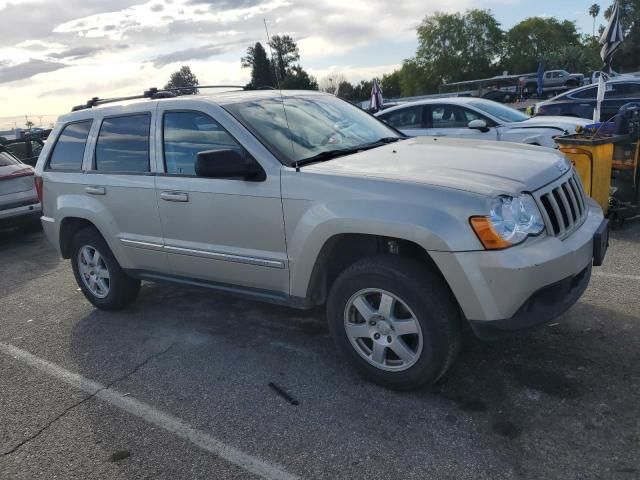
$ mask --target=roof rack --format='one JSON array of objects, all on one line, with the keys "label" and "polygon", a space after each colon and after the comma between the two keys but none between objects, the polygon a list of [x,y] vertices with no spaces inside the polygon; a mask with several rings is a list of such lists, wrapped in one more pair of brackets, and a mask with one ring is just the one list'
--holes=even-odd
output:
[{"label": "roof rack", "polygon": [[273,87],[251,87],[246,85],[242,86],[238,85],[201,85],[190,87],[180,87],[164,89],[159,90],[158,88],[154,87],[144,91],[141,95],[136,95],[124,97],[118,97],[102,99],[98,97],[93,97],[84,104],[73,106],[72,112],[88,109],[105,104],[131,100],[148,98],[152,100],[166,98],[172,98],[184,95],[193,95],[197,94],[199,90],[204,89],[231,88],[245,90],[258,90],[273,89]]}]

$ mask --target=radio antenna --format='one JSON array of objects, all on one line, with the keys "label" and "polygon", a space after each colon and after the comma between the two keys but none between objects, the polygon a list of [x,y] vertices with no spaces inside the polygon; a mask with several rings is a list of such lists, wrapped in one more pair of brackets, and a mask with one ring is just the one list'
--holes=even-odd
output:
[{"label": "radio antenna", "polygon": [[[295,159],[295,152],[294,143],[292,138],[292,134],[289,123],[285,105],[285,100],[282,91],[279,75],[279,66],[274,60],[273,49],[271,45],[271,40],[268,29],[266,18],[263,18],[267,40],[267,45],[269,46],[271,57],[271,63],[274,70],[277,85],[280,95],[284,114],[285,120],[289,134],[289,138],[291,145],[292,153]],[[297,159],[294,163],[294,165],[296,172],[299,172],[300,170]]]}]

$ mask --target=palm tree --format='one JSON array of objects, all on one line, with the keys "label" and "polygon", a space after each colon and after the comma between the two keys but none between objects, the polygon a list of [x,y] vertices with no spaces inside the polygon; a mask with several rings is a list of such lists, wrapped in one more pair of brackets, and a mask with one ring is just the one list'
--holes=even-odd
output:
[{"label": "palm tree", "polygon": [[589,13],[593,18],[593,35],[595,38],[595,29],[596,19],[600,12],[600,6],[597,4],[592,4],[589,8]]}]

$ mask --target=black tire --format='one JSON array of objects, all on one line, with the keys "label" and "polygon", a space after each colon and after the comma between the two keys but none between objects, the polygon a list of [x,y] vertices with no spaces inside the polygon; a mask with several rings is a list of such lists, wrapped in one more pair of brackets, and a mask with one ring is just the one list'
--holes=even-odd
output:
[{"label": "black tire", "polygon": [[[135,300],[139,293],[141,285],[140,281],[125,274],[101,235],[95,228],[84,228],[74,235],[71,242],[71,258],[72,268],[78,285],[85,296],[93,305],[100,309],[110,311],[121,310]],[[103,298],[94,295],[85,283],[80,273],[79,260],[79,251],[84,246],[90,246],[99,252],[109,272],[109,285],[108,294]]]},{"label": "black tire", "polygon": [[[368,379],[382,386],[396,390],[410,390],[434,383],[445,374],[457,356],[460,346],[460,315],[458,306],[450,290],[438,273],[432,269],[412,259],[395,255],[381,255],[361,260],[344,271],[333,284],[328,298],[327,313],[330,333],[339,351]],[[369,288],[380,289],[390,293],[402,300],[414,314],[421,328],[423,340],[422,350],[416,362],[406,370],[389,372],[376,367],[363,358],[348,338],[345,327],[345,311],[350,300],[356,293]]]}]

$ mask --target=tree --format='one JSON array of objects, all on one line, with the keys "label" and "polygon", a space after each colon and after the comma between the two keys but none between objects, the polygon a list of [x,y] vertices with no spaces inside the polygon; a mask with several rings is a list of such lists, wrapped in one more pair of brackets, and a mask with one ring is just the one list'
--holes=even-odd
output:
[{"label": "tree", "polygon": [[596,19],[600,12],[600,6],[597,4],[592,4],[589,8],[589,15],[593,17],[593,35],[595,38],[595,33]]},{"label": "tree", "polygon": [[283,81],[286,77],[295,63],[299,61],[300,57],[299,50],[297,45],[293,38],[288,35],[280,36],[276,35],[271,37],[269,44],[272,50],[272,58],[271,60],[278,80]]},{"label": "tree", "polygon": [[199,85],[198,79],[188,66],[182,66],[179,70],[171,74],[169,81],[164,88],[166,89],[179,88],[178,94],[193,94],[198,93],[198,88],[186,88],[182,89],[182,87],[194,87]]},{"label": "tree", "polygon": [[507,32],[505,44],[505,55],[503,59],[503,67],[513,73],[527,73],[536,71],[540,61],[548,65],[550,56],[566,47],[580,45],[580,39],[574,22],[568,21],[560,22],[554,18],[531,17],[516,25]]},{"label": "tree", "polygon": [[494,75],[497,70],[496,60],[500,54],[503,34],[498,23],[489,11],[481,10],[469,10],[463,14],[459,13],[438,13],[424,18],[417,30],[419,44],[415,59],[416,64],[422,69],[430,72],[431,89],[444,82],[473,79]]},{"label": "tree", "polygon": [[28,119],[27,119],[25,123],[25,125],[26,129],[30,129],[34,127],[34,122]]},{"label": "tree", "polygon": [[324,77],[319,81],[319,86],[320,90],[334,95],[338,95],[341,93],[339,88],[343,83],[347,81],[346,77],[342,74],[338,73],[334,73]]},{"label": "tree", "polygon": [[248,47],[246,56],[241,59],[242,68],[251,68],[251,79],[250,86],[256,88],[270,86],[275,86],[273,79],[272,66],[270,61],[264,48],[260,42],[258,42],[253,46]]},{"label": "tree", "polygon": [[357,100],[355,97],[355,90],[353,85],[349,81],[345,80],[338,84],[337,95],[341,98],[351,102],[356,102]]},{"label": "tree", "polygon": [[381,87],[385,98],[395,98],[401,96],[401,89],[400,74],[399,70],[395,70],[394,72],[382,75],[381,83]]},{"label": "tree", "polygon": [[294,65],[293,67],[289,67],[287,75],[280,83],[282,89],[307,90],[318,90],[318,83],[314,77],[309,75],[300,65]]}]

